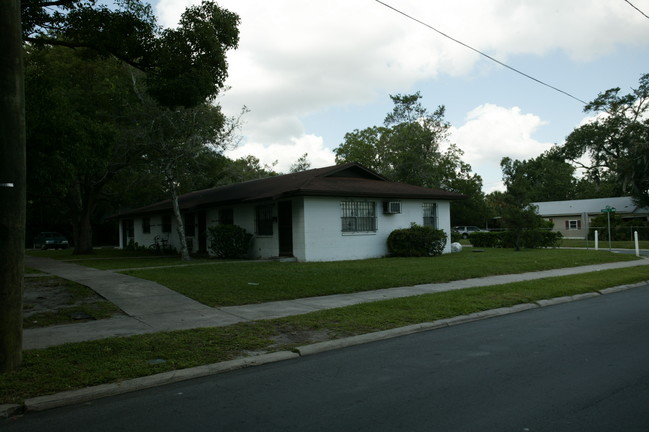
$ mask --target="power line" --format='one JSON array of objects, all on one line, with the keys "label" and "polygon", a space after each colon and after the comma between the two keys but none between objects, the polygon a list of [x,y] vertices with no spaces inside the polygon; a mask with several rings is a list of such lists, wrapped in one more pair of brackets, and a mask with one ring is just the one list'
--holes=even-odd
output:
[{"label": "power line", "polygon": [[623,0],[645,17],[649,19],[649,16],[646,14],[641,10],[629,1],[627,0]]},{"label": "power line", "polygon": [[387,4],[380,0],[374,0],[378,3],[404,16],[405,17],[422,25],[455,42],[477,53],[502,66],[542,85],[552,89],[586,105],[587,103],[569,93],[542,81],[517,69],[506,64],[483,52],[450,36],[426,23]]}]

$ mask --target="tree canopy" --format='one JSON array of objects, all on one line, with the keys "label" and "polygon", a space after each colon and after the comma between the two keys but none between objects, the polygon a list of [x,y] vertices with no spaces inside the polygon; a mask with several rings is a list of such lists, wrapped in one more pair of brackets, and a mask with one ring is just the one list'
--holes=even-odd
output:
[{"label": "tree canopy", "polygon": [[440,188],[450,188],[453,179],[466,172],[466,166],[460,159],[462,152],[451,143],[446,150],[441,149],[443,145],[447,145],[448,131],[450,124],[444,120],[445,107],[440,105],[432,114],[421,103],[422,96],[418,92],[411,95],[398,95],[390,96],[394,104],[392,112],[386,115],[383,126],[376,126],[354,131],[345,135],[344,142],[335,150],[336,162],[340,163],[356,161],[396,181],[422,186]]},{"label": "tree canopy", "polygon": [[[564,145],[558,147],[555,151],[578,167],[584,169],[588,178],[596,182],[608,178],[614,178],[621,187],[621,193],[630,194],[639,205],[649,206],[649,73],[640,78],[638,87],[627,94],[620,94],[621,88],[613,88],[601,93],[591,102],[585,106],[584,111],[594,113],[595,117],[587,123],[577,128],[567,137]],[[587,156],[588,160],[584,161],[582,156]]]},{"label": "tree canopy", "polygon": [[27,135],[27,159],[30,209],[38,202],[58,202],[50,210],[61,207],[72,224],[75,249],[75,253],[82,253],[92,248],[90,223],[102,190],[120,170],[134,163],[142,152],[144,144],[136,131],[137,125],[133,117],[138,101],[132,87],[130,75],[122,63],[110,57],[98,57],[92,52],[62,48],[27,49],[26,63]]},{"label": "tree canopy", "polygon": [[[28,134],[28,151],[30,180],[37,195],[59,198],[73,226],[75,253],[90,253],[92,249],[92,219],[99,200],[120,171],[128,167],[133,171],[147,162],[162,161],[161,154],[167,157],[163,176],[168,184],[171,171],[177,179],[184,162],[201,154],[195,143],[199,134],[213,141],[223,136],[226,120],[212,100],[223,87],[227,72],[226,52],[238,44],[238,16],[208,0],[183,12],[178,28],[164,29],[158,26],[149,5],[139,0],[117,0],[110,8],[93,0],[26,0],[22,6],[27,57]],[[192,131],[179,125],[192,125]],[[180,154],[186,159],[180,163]]]},{"label": "tree canopy", "polygon": [[502,159],[501,166],[504,181],[508,189],[512,188],[525,191],[527,197],[530,202],[555,201],[575,199],[575,188],[577,181],[574,175],[575,168],[565,161],[559,160],[548,154],[543,154],[536,158],[520,161],[506,157]]},{"label": "tree canopy", "polygon": [[76,48],[89,48],[103,55],[110,55],[146,73],[148,91],[161,105],[191,107],[215,96],[223,87],[227,74],[226,52],[237,47],[239,38],[239,18],[236,14],[221,8],[214,2],[205,0],[199,5],[188,7],[182,15],[178,27],[164,29],[158,25],[150,5],[142,0],[115,0],[111,7],[94,0],[22,0],[23,39],[33,46],[54,45]]},{"label": "tree canopy", "polygon": [[386,114],[383,126],[373,126],[361,130],[357,129],[345,135],[343,143],[335,149],[336,163],[358,162],[395,181],[433,188],[439,188],[467,194],[469,199],[452,203],[452,212],[454,223],[482,224],[485,218],[481,176],[471,173],[471,167],[462,160],[463,152],[455,145],[448,141],[450,124],[444,119],[445,107],[441,104],[432,113],[421,103],[422,95],[418,92],[410,95],[396,95],[390,96],[394,105],[392,112]]}]

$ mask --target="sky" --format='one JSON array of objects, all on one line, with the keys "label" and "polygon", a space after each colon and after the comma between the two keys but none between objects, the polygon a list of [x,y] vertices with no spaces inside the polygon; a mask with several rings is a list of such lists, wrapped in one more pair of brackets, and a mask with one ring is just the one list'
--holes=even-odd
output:
[{"label": "sky", "polygon": [[[449,140],[464,152],[463,158],[482,179],[484,193],[503,189],[500,162],[503,157],[522,160],[533,159],[556,144],[562,144],[568,134],[593,114],[582,111],[585,104],[607,89],[620,86],[622,95],[632,91],[642,74],[649,73],[649,19],[633,6],[649,16],[649,0],[592,0],[384,0],[384,3],[426,24],[421,25],[375,0],[219,0],[218,5],[240,15],[240,39],[238,49],[228,52],[228,90],[218,100],[227,115],[237,115],[244,105],[250,110],[243,118],[240,146],[225,153],[232,158],[254,155],[277,172],[285,172],[306,152],[312,169],[335,164],[335,148],[342,144],[346,133],[381,124],[393,106],[389,95],[421,93],[423,105],[432,113],[440,104],[446,107],[445,119],[452,125]],[[161,26],[175,27],[184,8],[200,0],[151,0]],[[430,27],[568,94],[573,98],[525,77],[441,35]]]}]

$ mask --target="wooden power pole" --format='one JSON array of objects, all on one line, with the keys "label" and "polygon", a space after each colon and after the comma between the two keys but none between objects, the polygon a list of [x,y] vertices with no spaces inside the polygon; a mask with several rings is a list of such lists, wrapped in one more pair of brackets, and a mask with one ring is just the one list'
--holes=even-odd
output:
[{"label": "wooden power pole", "polygon": [[25,125],[24,69],[23,62],[20,0],[1,0],[0,5],[0,373],[10,371],[19,367],[22,359],[22,308],[24,263],[26,196]]}]

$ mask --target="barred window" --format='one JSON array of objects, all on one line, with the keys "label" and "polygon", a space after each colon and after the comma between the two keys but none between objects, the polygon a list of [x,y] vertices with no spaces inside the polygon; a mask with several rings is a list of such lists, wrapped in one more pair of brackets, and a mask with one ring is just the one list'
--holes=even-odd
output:
[{"label": "barred window", "polygon": [[423,226],[431,227],[436,229],[438,228],[437,211],[437,203],[423,203]]},{"label": "barred window", "polygon": [[377,229],[377,222],[375,206],[375,202],[369,201],[342,201],[341,204],[342,215],[341,219],[342,227],[342,232],[375,232]]},{"label": "barred window", "polygon": [[273,205],[271,204],[256,206],[256,234],[264,236],[273,236]]}]

